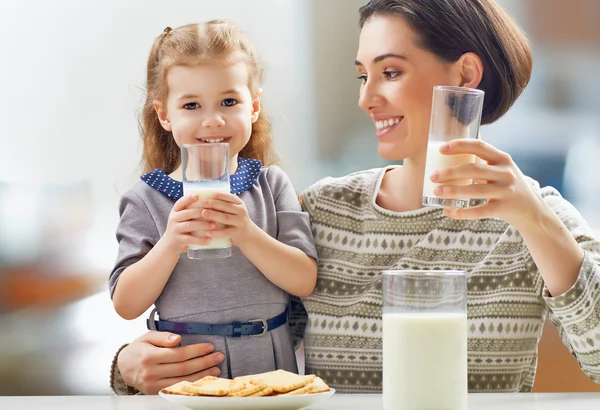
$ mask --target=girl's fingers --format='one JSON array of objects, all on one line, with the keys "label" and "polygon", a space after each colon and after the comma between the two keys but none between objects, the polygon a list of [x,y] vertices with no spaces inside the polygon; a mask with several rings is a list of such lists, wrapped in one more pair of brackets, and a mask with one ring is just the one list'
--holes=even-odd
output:
[{"label": "girl's fingers", "polygon": [[234,215],[238,214],[239,205],[237,205],[231,202],[222,201],[220,200],[213,199],[209,200],[204,200],[201,205],[204,209],[208,209]]},{"label": "girl's fingers", "polygon": [[196,220],[201,218],[202,213],[202,209],[200,208],[189,208],[176,212],[174,216],[174,220],[178,222],[182,222],[192,220]]},{"label": "girl's fingers", "polygon": [[194,194],[192,195],[188,195],[184,196],[175,202],[174,206],[173,207],[173,211],[178,212],[188,207],[193,203],[198,200],[198,196]]},{"label": "girl's fingers", "polygon": [[183,222],[178,225],[180,233],[190,233],[196,231],[204,231],[213,229],[217,228],[215,222],[202,220],[203,221],[195,220]]}]

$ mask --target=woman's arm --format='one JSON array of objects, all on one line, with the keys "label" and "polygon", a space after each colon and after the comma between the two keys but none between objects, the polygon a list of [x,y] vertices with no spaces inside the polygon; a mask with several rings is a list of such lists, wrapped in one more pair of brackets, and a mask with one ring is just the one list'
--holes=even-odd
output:
[{"label": "woman's arm", "polygon": [[[563,341],[577,359],[582,369],[591,379],[600,384],[600,357],[597,352],[597,347],[600,342],[600,242],[577,210],[555,190],[551,188],[540,189],[522,174],[509,155],[481,141],[456,140],[440,150],[447,154],[472,153],[485,160],[488,164],[473,164],[440,170],[431,180],[442,184],[436,192],[441,197],[486,199],[487,203],[470,209],[444,210],[447,216],[458,219],[474,219],[486,217],[498,217],[517,228],[525,243],[524,251],[531,277],[541,277],[545,284],[543,296],[550,311],[550,320],[560,331]],[[450,186],[443,183],[453,179],[473,179],[483,183],[464,186]]]},{"label": "woman's arm", "polygon": [[579,276],[585,253],[558,215],[540,198],[542,204],[535,218],[517,229],[523,238],[528,250],[542,277],[548,290],[551,295],[561,295],[571,289]]},{"label": "woman's arm", "polygon": [[180,336],[166,332],[150,331],[131,343],[119,349],[115,357],[111,371],[111,387],[116,394],[121,395],[137,394],[138,391],[144,394],[156,394],[163,388],[185,379],[192,382],[208,375],[219,377],[221,371],[216,366],[225,360],[223,354],[218,352],[213,352],[214,348],[211,344],[205,343],[189,345],[184,347],[177,347],[180,341]]}]

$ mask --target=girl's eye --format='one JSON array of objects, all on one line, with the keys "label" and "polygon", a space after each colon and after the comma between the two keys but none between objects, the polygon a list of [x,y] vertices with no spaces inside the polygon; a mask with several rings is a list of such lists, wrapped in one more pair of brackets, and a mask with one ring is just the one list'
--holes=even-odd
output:
[{"label": "girl's eye", "polygon": [[366,83],[367,79],[367,75],[363,74],[359,76],[356,78],[362,81],[362,83]]},{"label": "girl's eye", "polygon": [[395,71],[388,70],[383,72],[383,74],[389,79],[393,79],[397,77],[403,73],[400,71]]},{"label": "girl's eye", "polygon": [[188,103],[184,105],[184,109],[188,110],[192,110],[200,108],[200,105],[197,103]]},{"label": "girl's eye", "polygon": [[223,106],[231,107],[237,105],[238,103],[238,101],[232,98],[226,98],[228,99],[224,99],[221,104]]}]

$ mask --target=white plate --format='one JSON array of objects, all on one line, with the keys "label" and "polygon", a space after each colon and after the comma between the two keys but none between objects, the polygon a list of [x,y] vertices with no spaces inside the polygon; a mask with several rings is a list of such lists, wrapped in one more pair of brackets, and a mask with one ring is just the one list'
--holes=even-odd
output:
[{"label": "white plate", "polygon": [[277,396],[255,397],[221,397],[199,396],[188,396],[167,394],[159,392],[160,396],[176,404],[195,410],[238,410],[265,409],[298,410],[324,400],[330,397],[335,393],[335,389],[331,388],[328,392],[290,396],[281,395]]}]

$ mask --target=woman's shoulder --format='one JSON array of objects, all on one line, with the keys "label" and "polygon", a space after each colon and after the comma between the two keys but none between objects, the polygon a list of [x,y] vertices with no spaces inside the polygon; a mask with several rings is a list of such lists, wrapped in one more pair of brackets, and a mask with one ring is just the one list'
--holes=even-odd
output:
[{"label": "woman's shoulder", "polygon": [[320,180],[303,191],[300,195],[300,199],[303,207],[309,214],[314,215],[317,207],[332,209],[339,209],[340,202],[349,203],[355,207],[362,208],[369,202],[366,198],[371,197],[373,193],[378,180],[383,172],[385,172],[385,168],[375,168],[351,173],[340,177],[327,177]]},{"label": "woman's shoulder", "polygon": [[369,195],[373,187],[376,183],[381,173],[385,171],[385,168],[372,168],[374,169],[363,170],[355,172],[339,177],[326,177],[318,181],[302,192],[302,196],[339,196],[340,193],[352,193],[356,195]]}]

